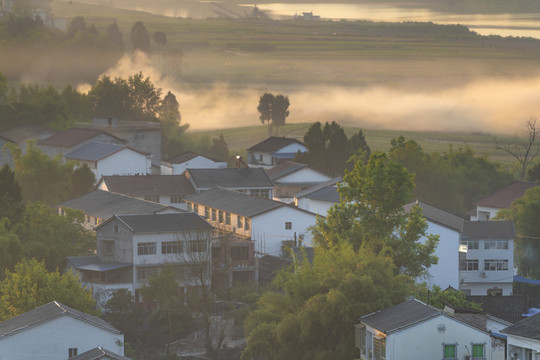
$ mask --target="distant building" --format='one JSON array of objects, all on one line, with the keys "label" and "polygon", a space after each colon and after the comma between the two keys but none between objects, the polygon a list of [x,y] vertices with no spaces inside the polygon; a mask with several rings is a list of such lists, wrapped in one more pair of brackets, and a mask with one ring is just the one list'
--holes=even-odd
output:
[{"label": "distant building", "polygon": [[195,153],[190,151],[188,151],[169,159],[166,161],[162,161],[161,166],[161,175],[181,175],[187,168],[193,169],[216,168],[227,168],[227,162],[214,160],[204,156]]},{"label": "distant building", "polygon": [[276,166],[285,161],[289,160],[293,160],[297,152],[307,152],[307,148],[305,147],[304,143],[296,139],[281,137],[275,137],[273,136],[247,149],[247,162],[250,167],[271,167]]},{"label": "distant building", "polygon": [[326,216],[329,209],[334,205],[340,202],[340,196],[338,190],[337,185],[342,179],[338,177],[323,183],[315,185],[299,192],[294,195],[294,204],[299,208],[324,216]]}]

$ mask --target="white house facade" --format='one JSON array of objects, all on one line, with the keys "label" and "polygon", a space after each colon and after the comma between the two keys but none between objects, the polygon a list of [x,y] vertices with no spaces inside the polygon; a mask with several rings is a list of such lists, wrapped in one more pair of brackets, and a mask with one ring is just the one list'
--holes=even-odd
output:
[{"label": "white house facade", "polygon": [[217,168],[227,168],[227,162],[221,161],[216,161],[201,155],[191,152],[186,152],[166,161],[162,161],[161,166],[161,175],[181,175],[186,169],[190,168],[194,169]]},{"label": "white house facade", "polygon": [[51,302],[28,312],[0,323],[0,360],[44,360],[67,359],[96,347],[101,346],[123,356],[124,352],[123,344],[125,338],[121,332],[99,318],[81,312],[56,302]]},{"label": "white house facade", "polygon": [[292,202],[294,198],[294,194],[318,184],[324,183],[328,182],[331,178],[324,174],[310,168],[306,165],[289,161],[286,161],[277,166],[267,170],[268,175],[274,184],[274,189],[273,194],[275,200],[287,202]]},{"label": "white house facade", "polygon": [[307,152],[307,149],[303,143],[297,139],[281,137],[270,137],[246,150],[248,159],[247,160],[248,165],[254,167],[271,167],[279,165],[282,161],[293,160],[297,152]]},{"label": "white house facade", "polygon": [[507,359],[514,360],[522,359],[523,360],[532,359],[537,360],[540,356],[540,314],[536,314],[517,322],[501,331],[505,335],[507,336]]}]

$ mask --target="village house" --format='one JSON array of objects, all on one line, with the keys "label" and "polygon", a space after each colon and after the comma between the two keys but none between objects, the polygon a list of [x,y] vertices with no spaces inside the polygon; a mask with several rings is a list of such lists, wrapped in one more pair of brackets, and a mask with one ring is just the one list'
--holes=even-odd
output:
[{"label": "village house", "polygon": [[273,183],[263,168],[224,168],[222,169],[187,169],[184,174],[191,183],[197,193],[218,187],[224,188],[263,198],[272,199],[273,193]]},{"label": "village house", "polygon": [[96,188],[102,190],[125,195],[135,198],[175,207],[186,211],[186,205],[184,200],[185,196],[196,193],[191,183],[184,174],[180,175],[148,175],[123,175],[103,176],[99,181]]},{"label": "village house", "polygon": [[491,335],[489,331],[472,325],[443,311],[425,304],[415,299],[360,317],[360,324],[355,325],[355,346],[359,349],[360,359],[365,360],[400,360],[433,359],[454,360],[458,359],[471,360],[490,359],[503,360],[505,350],[503,339]]},{"label": "village house", "polygon": [[338,191],[337,184],[342,180],[340,176],[323,183],[315,185],[299,192],[294,195],[294,204],[299,208],[318,214],[322,216],[326,216],[329,209],[340,201],[340,196]]},{"label": "village house", "polygon": [[140,200],[135,198],[111,192],[96,189],[79,197],[64,202],[56,206],[58,210],[58,215],[64,215],[68,208],[83,211],[85,218],[84,223],[84,227],[90,230],[115,214],[153,214],[159,212],[175,212],[177,211],[165,205],[153,202]]},{"label": "village house", "polygon": [[303,142],[293,138],[277,137],[273,136],[247,149],[247,162],[250,167],[273,167],[278,165],[282,162],[289,160],[293,160],[297,152],[299,151],[303,153],[308,151]]},{"label": "village house", "polygon": [[214,168],[227,168],[227,162],[214,160],[196,153],[189,151],[183,153],[171,158],[166,161],[161,161],[161,175],[178,175],[183,174],[184,171],[189,168],[193,169]]},{"label": "village house", "polygon": [[[213,239],[213,228],[201,217],[193,213],[166,213],[149,215],[114,215],[96,227],[97,256],[93,257],[67,258],[67,268],[79,272],[82,284],[93,290],[93,295],[98,304],[104,304],[116,289],[128,289],[135,297],[136,301],[143,301],[142,295],[139,291],[147,282],[150,277],[159,273],[167,264],[171,264],[182,280],[181,287],[186,292],[192,287],[210,285],[211,243]],[[204,271],[204,279],[197,278],[196,270]]]},{"label": "village house", "polygon": [[21,149],[22,154],[25,154],[28,141],[32,141],[37,142],[53,135],[58,132],[55,130],[39,126],[23,126],[0,132],[0,166],[9,165],[13,170],[14,164],[12,156],[5,145],[11,143],[15,145]]},{"label": "village house", "polygon": [[94,174],[96,180],[106,175],[132,175],[139,174],[143,175],[151,173],[151,155],[136,150],[124,145],[97,143],[91,142],[64,155],[65,159],[77,161],[81,167],[85,163]]},{"label": "village house", "polygon": [[51,136],[41,140],[37,143],[37,147],[41,149],[46,154],[51,158],[60,155],[63,159],[66,154],[91,143],[97,143],[123,145],[127,144],[125,140],[106,132],[98,130],[83,128],[71,128],[57,133]]},{"label": "village house", "polygon": [[507,338],[507,359],[512,360],[519,360],[536,359],[540,353],[540,312],[521,320],[512,325],[501,330],[501,331]]},{"label": "village house", "polygon": [[100,346],[94,348],[83,353],[79,353],[79,354],[68,359],[72,360],[131,360],[130,358],[114,353]]},{"label": "village house", "polygon": [[301,243],[305,246],[310,246],[311,236],[309,228],[316,223],[317,215],[313,213],[277,201],[255,197],[235,191],[219,188],[215,188],[210,190],[195,194],[186,197],[188,209],[203,217],[215,227],[234,234],[252,239],[255,243],[255,252],[259,254],[281,255],[283,246],[288,247]]},{"label": "village house", "polygon": [[294,194],[318,184],[325,183],[331,179],[329,176],[310,168],[306,165],[290,161],[286,161],[272,168],[267,169],[267,173],[274,185],[273,194],[274,200],[282,201],[289,203],[293,201]]},{"label": "village house", "polygon": [[515,181],[509,185],[478,201],[474,210],[471,214],[470,221],[483,221],[490,220],[496,217],[497,214],[500,209],[506,209],[510,208],[512,202],[520,198],[524,195],[525,191],[540,184],[537,182]]},{"label": "village house", "polygon": [[120,355],[124,355],[124,336],[120,331],[98,317],[79,311],[55,301],[52,301],[20,315],[4,321],[0,323],[0,358],[5,359],[27,360],[44,359],[67,359],[90,350],[98,346]]}]

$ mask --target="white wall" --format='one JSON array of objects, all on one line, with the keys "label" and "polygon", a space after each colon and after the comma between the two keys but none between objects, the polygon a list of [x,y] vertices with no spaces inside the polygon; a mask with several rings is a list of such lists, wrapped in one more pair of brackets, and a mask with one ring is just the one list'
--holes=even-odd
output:
[{"label": "white wall", "polygon": [[[471,326],[466,325],[446,316],[441,315],[439,316],[387,336],[386,343],[386,360],[403,360],[434,359],[442,359],[443,355],[443,343],[452,344],[457,344],[457,359],[464,359],[466,355],[471,355],[472,360],[472,344],[486,343],[484,350],[486,359],[492,359],[491,337],[488,334],[475,329]],[[444,325],[447,329],[443,332],[438,331],[439,325]]]},{"label": "white wall", "polygon": [[282,177],[276,180],[276,182],[281,183],[321,183],[329,181],[332,178],[309,168],[304,168],[288,175]]},{"label": "white wall", "polygon": [[[450,286],[456,289],[459,289],[459,253],[460,233],[456,231],[427,220],[428,225],[427,234],[439,235],[439,242],[434,254],[439,258],[438,264],[431,266],[428,270],[429,274],[427,278],[418,279],[421,281],[426,281],[430,285],[437,285],[443,290]],[[421,237],[420,242],[425,243],[427,237]]]},{"label": "white wall", "polygon": [[102,176],[107,175],[124,175],[147,174],[151,174],[151,160],[145,155],[127,148],[126,148],[99,161],[95,173],[96,175],[96,179],[101,179]]},{"label": "white wall", "polygon": [[[294,234],[296,231],[297,239],[302,234],[304,237],[304,246],[311,246],[311,234],[307,228],[316,224],[316,214],[308,213],[288,206],[284,206],[279,208],[259,215],[252,218],[251,227],[251,237],[255,244],[255,251],[269,254],[279,256],[281,250],[282,240],[294,240]],[[292,228],[289,230],[285,228],[285,222],[291,222]]]},{"label": "white wall", "polygon": [[123,344],[124,338],[122,334],[115,334],[80,320],[65,315],[60,317],[20,332],[0,340],[0,360],[62,360],[68,358],[68,348],[77,348],[79,354],[99,346],[121,355],[124,355]]},{"label": "white wall", "polygon": [[308,149],[304,146],[300,144],[296,143],[292,143],[282,148],[275,152],[276,153],[295,153],[299,150],[302,152],[306,152],[307,150]]},{"label": "white wall", "polygon": [[499,210],[499,208],[488,207],[484,206],[477,206],[475,215],[471,215],[471,221],[481,221],[492,220],[496,215]]},{"label": "white wall", "polygon": [[212,160],[202,156],[198,156],[186,162],[179,164],[171,164],[172,168],[171,175],[179,175],[183,173],[187,168],[194,169],[217,168],[227,168],[227,162],[216,162]]},{"label": "white wall", "polygon": [[327,216],[328,210],[336,203],[327,201],[315,200],[307,198],[300,198],[297,202],[297,206],[301,209],[309,211],[323,216]]}]

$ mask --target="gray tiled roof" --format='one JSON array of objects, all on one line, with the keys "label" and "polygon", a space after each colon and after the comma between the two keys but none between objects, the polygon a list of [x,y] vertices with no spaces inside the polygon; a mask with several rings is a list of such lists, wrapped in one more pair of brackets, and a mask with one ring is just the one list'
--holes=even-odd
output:
[{"label": "gray tiled roof", "polygon": [[414,205],[418,204],[421,208],[423,212],[424,217],[434,223],[436,223],[451,229],[461,232],[463,228],[464,219],[440,209],[424,203],[419,201],[415,201],[404,206],[404,211],[409,212]]},{"label": "gray tiled roof", "polygon": [[102,359],[123,360],[131,360],[130,358],[114,353],[106,349],[99,347],[97,347],[90,350],[70,358],[68,360],[98,360]]},{"label": "gray tiled roof", "polygon": [[81,210],[88,215],[104,219],[110,218],[113,214],[151,214],[157,211],[167,208],[167,206],[153,202],[136,199],[131,197],[101,190],[95,190],[77,198],[72,199],[60,204],[56,207],[71,208]]},{"label": "gray tiled roof", "polygon": [[123,145],[104,143],[90,143],[74,150],[64,156],[68,159],[82,160],[89,161],[97,161],[103,159],[120,151],[126,149],[130,149],[133,151],[140,152]]},{"label": "gray tiled roof", "polygon": [[[329,181],[312,186],[306,189],[295,194],[295,197],[298,198],[307,197],[314,192],[318,191],[324,187],[328,187],[333,186],[340,182],[342,179],[341,177],[337,177],[335,178],[329,180]],[[337,192],[337,187],[336,190]]]},{"label": "gray tiled roof", "polygon": [[540,313],[534,315],[521,320],[510,326],[501,330],[502,333],[538,340],[540,340]]},{"label": "gray tiled roof", "polygon": [[277,137],[272,136],[246,150],[250,151],[273,152],[281,149],[286,146],[294,143],[304,145],[304,143],[298,140],[293,138]]},{"label": "gray tiled roof", "polygon": [[294,162],[290,161],[285,161],[279,165],[267,170],[266,170],[268,175],[272,181],[274,181],[284,176],[288,175],[306,167],[307,165]]},{"label": "gray tiled roof", "polygon": [[0,136],[8,140],[16,143],[24,140],[33,139],[37,140],[49,137],[53,135],[58,131],[52,129],[39,126],[22,126],[1,132]]},{"label": "gray tiled roof", "polygon": [[219,188],[215,188],[200,193],[187,196],[184,200],[191,202],[218,209],[244,216],[250,217],[287,205],[277,201],[247,195],[239,192]]},{"label": "gray tiled roof", "polygon": [[512,221],[466,221],[463,228],[462,237],[473,239],[514,239],[515,235],[514,226]]},{"label": "gray tiled roof", "polygon": [[[185,212],[186,213],[170,213],[150,215],[115,215],[115,217],[132,229],[134,233],[159,233],[172,232],[195,231],[211,231],[213,227],[197,214]],[[105,222],[95,228],[97,229],[106,223]]]},{"label": "gray tiled roof", "polygon": [[340,195],[339,195],[337,187],[333,186],[326,186],[309,194],[303,197],[308,198],[314,200],[325,201],[329,202],[338,203],[340,200]]},{"label": "gray tiled roof", "polygon": [[415,299],[413,299],[402,303],[382,310],[374,313],[363,316],[359,319],[364,323],[386,334],[393,331],[424,321],[442,314],[442,312]]},{"label": "gray tiled roof", "polygon": [[127,175],[103,176],[102,179],[109,191],[121,194],[125,194],[131,196],[162,195],[168,196],[171,195],[185,195],[195,193],[190,181],[183,175]]},{"label": "gray tiled roof", "polygon": [[260,187],[263,188],[270,188],[274,185],[263,168],[222,168],[220,169],[190,169],[186,170],[187,177],[191,179],[197,189],[208,189],[216,187],[237,188],[247,187],[254,188]]},{"label": "gray tiled roof", "polygon": [[125,141],[111,134],[99,130],[84,128],[71,128],[64,131],[58,133],[47,138],[42,140],[39,144],[45,145],[49,145],[63,147],[71,147],[82,142],[93,138],[97,136],[102,134],[106,134],[113,138],[120,139],[118,140]]},{"label": "gray tiled roof", "polygon": [[106,322],[99,318],[74,309],[55,301],[53,301],[0,323],[0,339],[25,330],[62,316],[70,316],[108,331],[119,335],[121,332]]}]

